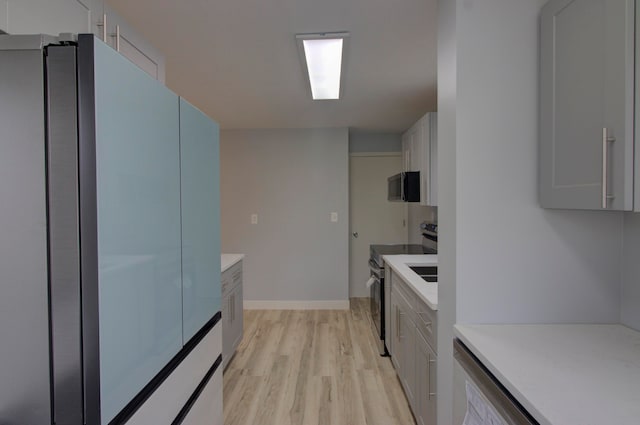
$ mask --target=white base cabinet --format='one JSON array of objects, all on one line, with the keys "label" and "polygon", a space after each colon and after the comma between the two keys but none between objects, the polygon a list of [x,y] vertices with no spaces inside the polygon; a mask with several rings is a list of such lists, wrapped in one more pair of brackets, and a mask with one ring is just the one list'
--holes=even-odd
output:
[{"label": "white base cabinet", "polygon": [[242,279],[242,259],[240,261],[224,272],[222,274],[222,315],[223,347],[223,363],[225,369],[227,367],[242,339],[243,333],[243,302]]},{"label": "white base cabinet", "polygon": [[430,309],[410,288],[399,275],[391,271],[391,297],[390,301],[391,317],[391,325],[389,329],[389,336],[392,343],[390,352],[392,361],[418,425],[436,425],[436,365],[437,357],[435,353],[436,347],[436,312]]}]

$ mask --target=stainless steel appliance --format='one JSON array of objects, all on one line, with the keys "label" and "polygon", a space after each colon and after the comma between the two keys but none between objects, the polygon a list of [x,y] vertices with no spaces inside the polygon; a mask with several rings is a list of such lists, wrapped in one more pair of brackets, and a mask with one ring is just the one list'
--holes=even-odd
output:
[{"label": "stainless steel appliance", "polygon": [[539,425],[537,421],[518,403],[508,391],[487,369],[459,339],[455,339],[453,343],[454,347],[454,394],[453,425]]},{"label": "stainless steel appliance", "polygon": [[[0,193],[3,203],[0,210],[0,424],[44,425],[49,424],[100,425],[125,423],[179,365],[220,320],[219,212],[217,124],[91,34],[60,38],[40,35],[0,35]],[[184,398],[177,390],[169,401],[153,409],[169,423],[186,411],[174,403]],[[208,359],[207,381],[220,363],[221,357]],[[198,387],[183,386],[187,398]],[[189,375],[189,383],[203,376]]]},{"label": "stainless steel appliance", "polygon": [[411,171],[409,172],[403,172],[392,176],[388,178],[388,201],[407,202],[420,202],[420,171]]},{"label": "stainless steel appliance", "polygon": [[426,245],[412,244],[370,245],[370,257],[369,261],[370,275],[373,282],[370,288],[370,308],[373,326],[373,330],[377,338],[379,353],[384,356],[389,354],[385,344],[385,319],[388,315],[388,301],[390,297],[390,288],[385,278],[385,267],[383,255],[414,255],[437,254],[437,245],[433,245],[432,241]]}]

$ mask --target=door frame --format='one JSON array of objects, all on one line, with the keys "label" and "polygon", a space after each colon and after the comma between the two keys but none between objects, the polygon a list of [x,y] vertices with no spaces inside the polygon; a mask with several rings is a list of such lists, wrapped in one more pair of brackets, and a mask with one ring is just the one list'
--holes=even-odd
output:
[{"label": "door frame", "polygon": [[[367,152],[349,152],[349,167],[350,165],[350,161],[352,157],[399,157],[403,162],[403,150],[398,151],[380,152],[379,151]],[[352,235],[353,229],[352,230],[351,207],[351,174],[349,168],[349,180],[348,184],[349,202],[349,229],[348,233],[349,243],[349,268],[351,268],[352,245],[353,241]],[[406,230],[408,223],[408,204],[404,202],[403,215],[403,226]],[[349,296],[351,299],[351,270],[349,270],[349,279],[348,283],[349,291]]]}]

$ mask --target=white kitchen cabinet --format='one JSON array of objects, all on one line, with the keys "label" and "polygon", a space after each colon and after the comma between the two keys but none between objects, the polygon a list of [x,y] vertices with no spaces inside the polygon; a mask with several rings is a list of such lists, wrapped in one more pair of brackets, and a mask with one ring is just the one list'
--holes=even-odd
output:
[{"label": "white kitchen cabinet", "polygon": [[0,0],[0,30],[10,34],[46,34],[56,36],[61,33],[100,33],[98,25],[102,20],[104,4],[102,0]]},{"label": "white kitchen cabinet", "polygon": [[106,41],[110,46],[118,51],[123,55],[154,78],[164,83],[165,79],[165,64],[164,55],[147,41],[129,24],[109,6],[105,5],[104,9],[107,20]]},{"label": "white kitchen cabinet", "polygon": [[412,138],[412,134],[408,131],[402,135],[402,152],[403,170],[404,172],[411,171],[411,156]]},{"label": "white kitchen cabinet", "polygon": [[[46,34],[56,36],[61,33],[92,33],[102,40],[156,79],[164,83],[165,79],[165,63],[163,54],[142,37],[138,32],[102,0],[0,0],[0,30],[10,34]],[[104,24],[105,16],[107,24],[105,29]]]},{"label": "white kitchen cabinet", "polygon": [[222,316],[223,350],[223,364],[225,369],[228,365],[242,339],[243,333],[243,302],[242,279],[242,259],[223,273],[222,274]]},{"label": "white kitchen cabinet", "polygon": [[437,115],[434,111],[426,114],[402,135],[402,142],[404,171],[420,171],[421,189],[420,205],[429,206],[437,206]]},{"label": "white kitchen cabinet", "polygon": [[392,271],[391,276],[391,359],[418,425],[436,425],[436,365],[437,357],[435,353],[437,339],[435,334],[437,315],[402,279],[398,274]]},{"label": "white kitchen cabinet", "polygon": [[390,267],[385,267],[384,292],[384,318],[385,340],[385,345],[389,354],[391,354],[393,349],[392,336],[392,332],[393,328],[391,319],[393,310],[391,306],[391,288],[392,272]]},{"label": "white kitchen cabinet", "polygon": [[631,0],[551,0],[542,8],[540,22],[540,70],[539,197],[541,206],[547,208],[628,210],[633,209],[634,95],[634,82],[635,2]]},{"label": "white kitchen cabinet", "polygon": [[401,360],[402,366],[402,371],[401,380],[410,406],[415,412],[416,400],[416,339],[416,328],[415,323],[411,320],[411,316],[409,310],[410,306],[401,304],[400,311],[400,322],[399,326],[400,332],[399,339],[402,346],[402,356]]},{"label": "white kitchen cabinet", "polygon": [[436,396],[435,392],[436,388],[435,382],[436,374],[436,356],[434,352],[420,332],[418,332],[416,338],[416,357],[415,361],[416,365],[416,406],[414,410],[414,415],[418,425],[435,425],[436,421]]},{"label": "white kitchen cabinet", "polygon": [[389,330],[390,336],[392,343],[389,348],[392,363],[398,374],[400,377],[401,371],[402,346],[399,339],[400,332],[399,327],[400,306],[399,305],[397,293],[392,291],[391,294],[390,300],[391,318],[390,316],[391,327]]},{"label": "white kitchen cabinet", "polygon": [[392,360],[396,369],[410,406],[414,410],[416,399],[416,381],[415,377],[416,367],[415,362],[416,332],[415,315],[411,300],[412,294],[396,273],[392,271],[392,303],[396,315],[395,320],[394,350],[392,356]]}]

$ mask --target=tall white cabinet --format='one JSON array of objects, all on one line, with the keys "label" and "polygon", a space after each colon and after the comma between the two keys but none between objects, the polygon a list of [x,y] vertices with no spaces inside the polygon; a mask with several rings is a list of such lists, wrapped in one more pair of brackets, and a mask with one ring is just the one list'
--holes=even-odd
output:
[{"label": "tall white cabinet", "polygon": [[429,206],[437,206],[437,113],[431,112],[426,114],[402,135],[403,163],[404,171],[419,171],[421,182],[421,196],[420,205]]},{"label": "tall white cabinet", "polygon": [[165,66],[164,55],[144,38],[103,0],[0,0],[0,31],[11,34],[46,34],[56,36],[61,33],[93,33],[102,40],[156,79],[165,82]]}]

